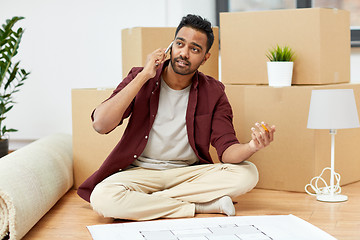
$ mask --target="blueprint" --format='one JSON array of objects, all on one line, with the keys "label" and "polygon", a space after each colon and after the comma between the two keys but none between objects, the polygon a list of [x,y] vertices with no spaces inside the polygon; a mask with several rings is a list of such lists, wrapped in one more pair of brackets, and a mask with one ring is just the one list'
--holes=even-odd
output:
[{"label": "blueprint", "polygon": [[121,239],[132,240],[290,240],[309,240],[314,239],[331,240],[335,240],[335,238],[311,224],[293,215],[271,215],[267,216],[246,216],[224,217],[200,218],[194,218],[167,220],[161,220],[141,222],[121,223],[108,224],[88,226],[88,230],[94,240],[117,240]]}]

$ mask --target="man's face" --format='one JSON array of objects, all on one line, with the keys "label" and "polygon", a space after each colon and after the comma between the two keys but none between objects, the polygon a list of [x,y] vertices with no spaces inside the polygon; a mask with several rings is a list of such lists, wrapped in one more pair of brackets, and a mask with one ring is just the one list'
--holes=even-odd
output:
[{"label": "man's face", "polygon": [[189,27],[184,27],[179,30],[174,41],[170,57],[171,59],[171,65],[175,73],[182,75],[186,75],[193,74],[209,57],[211,53],[206,53],[207,39],[206,34]]}]

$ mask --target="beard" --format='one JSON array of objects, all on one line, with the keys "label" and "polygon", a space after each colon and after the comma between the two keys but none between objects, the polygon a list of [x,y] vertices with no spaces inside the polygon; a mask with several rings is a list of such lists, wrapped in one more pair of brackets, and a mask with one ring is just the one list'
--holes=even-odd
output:
[{"label": "beard", "polygon": [[[197,71],[198,67],[199,68],[201,64],[200,62],[196,67],[192,68],[192,64],[186,59],[185,59],[181,56],[174,58],[173,59],[171,52],[170,54],[170,61],[172,68],[174,71],[176,73],[180,75],[188,75],[192,74]],[[180,67],[177,63],[180,61],[186,64],[185,65]]]}]

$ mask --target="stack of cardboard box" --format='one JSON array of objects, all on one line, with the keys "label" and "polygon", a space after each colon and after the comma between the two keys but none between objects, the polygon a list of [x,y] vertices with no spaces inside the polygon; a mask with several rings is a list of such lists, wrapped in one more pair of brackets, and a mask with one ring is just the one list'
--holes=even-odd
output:
[{"label": "stack of cardboard box", "polygon": [[[312,89],[354,89],[359,113],[360,111],[360,84],[350,84],[350,22],[349,12],[336,9],[294,9],[290,10],[282,10],[254,12],[220,13],[221,62],[221,80],[226,86],[226,91],[234,112],[234,123],[238,138],[242,142],[250,141],[250,128],[258,121],[264,121],[276,125],[275,140],[269,147],[253,155],[249,160],[256,164],[260,173],[259,188],[294,191],[304,191],[304,187],[314,176],[318,176],[324,167],[330,167],[330,136],[328,130],[307,129],[307,120]],[[337,131],[335,155],[336,163],[335,170],[341,174],[341,185],[360,180],[360,149],[358,145],[360,138],[360,129],[348,129]],[[293,79],[292,86],[279,88],[269,87],[267,81],[266,52],[277,44],[290,46],[295,52]]]}]

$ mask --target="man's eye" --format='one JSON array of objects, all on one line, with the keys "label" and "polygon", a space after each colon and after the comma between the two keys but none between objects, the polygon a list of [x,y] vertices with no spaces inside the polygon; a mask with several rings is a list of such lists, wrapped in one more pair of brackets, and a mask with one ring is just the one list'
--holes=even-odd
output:
[{"label": "man's eye", "polygon": [[199,50],[200,49],[196,48],[191,49],[195,52],[199,52]]}]

